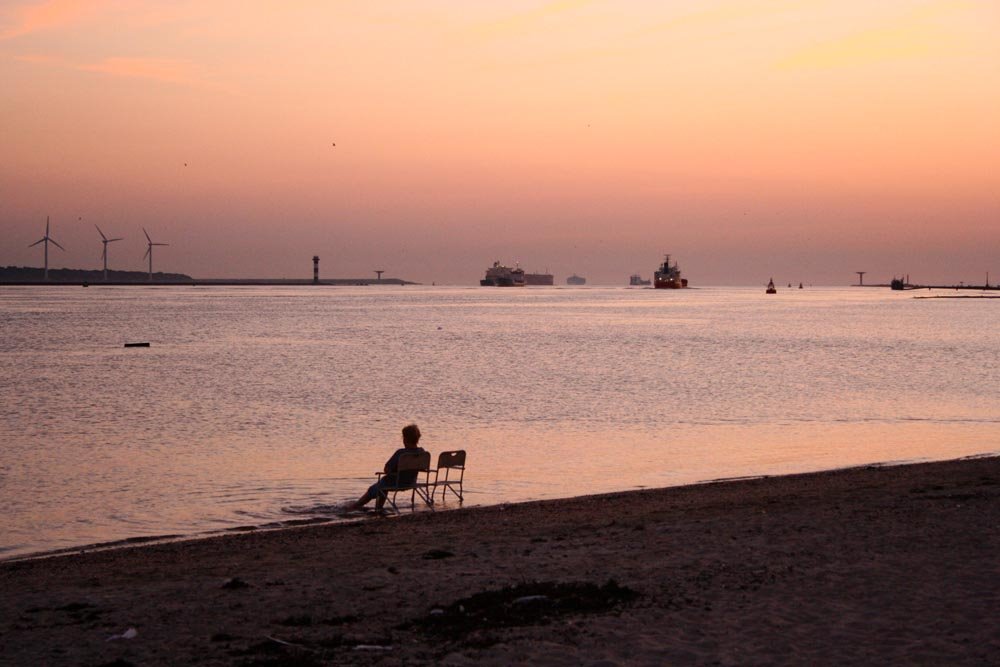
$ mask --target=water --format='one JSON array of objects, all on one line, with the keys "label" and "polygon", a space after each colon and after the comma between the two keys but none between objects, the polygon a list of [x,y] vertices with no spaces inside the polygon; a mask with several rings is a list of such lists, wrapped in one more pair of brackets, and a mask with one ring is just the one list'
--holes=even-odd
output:
[{"label": "water", "polygon": [[[995,337],[1000,301],[923,299],[882,289],[805,289],[765,296],[762,289],[711,288],[680,291],[614,288],[393,288],[181,287],[2,288],[0,296],[0,557],[141,536],[197,533],[331,514],[329,506],[358,496],[398,443],[401,426],[417,421],[427,450],[468,449],[468,505],[688,483],[734,476],[781,474],[877,462],[947,458],[997,452],[1000,441],[1000,397],[996,391],[1000,353]],[[122,347],[129,341],[150,341],[149,349]]]}]

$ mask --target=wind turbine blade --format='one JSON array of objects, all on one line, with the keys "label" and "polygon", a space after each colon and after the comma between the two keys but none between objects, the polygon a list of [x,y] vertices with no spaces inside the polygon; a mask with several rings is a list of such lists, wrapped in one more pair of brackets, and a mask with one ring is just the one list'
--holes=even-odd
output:
[{"label": "wind turbine blade", "polygon": [[95,223],[95,229],[96,227],[98,231],[102,238],[103,239],[106,241],[108,240],[101,229]]},{"label": "wind turbine blade", "polygon": [[150,243],[152,242],[151,239],[145,229],[143,227],[143,231],[147,239]]},{"label": "wind turbine blade", "polygon": [[46,236],[48,236],[49,232],[49,218],[47,215],[46,224]]},{"label": "wind turbine blade", "polygon": [[167,246],[170,244],[164,243],[152,243],[152,245],[157,246]]},{"label": "wind turbine blade", "polygon": [[150,248],[147,248],[147,250],[143,257],[143,259],[147,259],[145,258],[150,254],[151,250]]},{"label": "wind turbine blade", "polygon": [[47,237],[45,237],[33,243],[28,246],[29,248],[44,242],[47,240]]},{"label": "wind turbine blade", "polygon": [[64,248],[53,239],[49,238],[49,241],[55,245],[57,247],[65,251],[65,248]]},{"label": "wind turbine blade", "polygon": [[106,259],[107,255],[107,244],[104,244],[103,249],[103,251],[101,257],[102,259]]},{"label": "wind turbine blade", "polygon": [[119,237],[117,238],[107,239],[107,242],[112,242],[120,240],[123,240],[123,237]]}]

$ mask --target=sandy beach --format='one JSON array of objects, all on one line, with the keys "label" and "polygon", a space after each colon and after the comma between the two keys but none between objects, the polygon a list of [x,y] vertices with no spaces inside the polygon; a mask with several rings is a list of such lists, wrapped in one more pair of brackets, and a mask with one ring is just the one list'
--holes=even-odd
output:
[{"label": "sandy beach", "polygon": [[6,665],[142,665],[495,664],[528,663],[567,665],[693,664],[1000,664],[1000,458],[984,458],[893,467],[875,467],[502,506],[481,507],[141,546],[0,564],[0,662]]}]

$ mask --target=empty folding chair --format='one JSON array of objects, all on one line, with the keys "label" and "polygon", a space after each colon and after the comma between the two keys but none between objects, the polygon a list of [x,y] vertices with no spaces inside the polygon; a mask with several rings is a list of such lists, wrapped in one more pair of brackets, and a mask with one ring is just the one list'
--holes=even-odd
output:
[{"label": "empty folding chair", "polygon": [[441,452],[438,458],[437,467],[435,474],[434,488],[431,494],[432,498],[440,486],[441,488],[441,499],[444,500],[447,491],[449,490],[458,497],[459,501],[463,501],[463,484],[466,456],[465,450]]}]

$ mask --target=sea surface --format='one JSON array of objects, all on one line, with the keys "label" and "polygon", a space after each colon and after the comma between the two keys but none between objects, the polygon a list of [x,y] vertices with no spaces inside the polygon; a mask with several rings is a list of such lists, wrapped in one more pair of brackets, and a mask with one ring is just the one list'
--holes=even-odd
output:
[{"label": "sea surface", "polygon": [[[133,538],[197,534],[338,517],[334,505],[359,496],[400,441],[400,428],[415,421],[424,433],[421,445],[433,452],[467,449],[466,506],[884,463],[945,459],[1000,452],[1000,299],[915,299],[915,293],[872,288],[783,289],[768,297],[761,288],[705,288],[674,291],[623,288],[299,287],[89,287],[0,287],[0,558]],[[124,342],[149,341],[150,348],[124,348]]]}]

